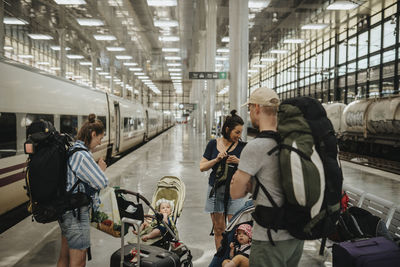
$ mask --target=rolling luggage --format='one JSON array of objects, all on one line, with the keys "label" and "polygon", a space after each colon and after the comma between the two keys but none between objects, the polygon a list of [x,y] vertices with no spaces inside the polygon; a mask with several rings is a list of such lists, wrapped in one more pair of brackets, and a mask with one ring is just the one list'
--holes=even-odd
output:
[{"label": "rolling luggage", "polygon": [[[180,260],[177,254],[155,246],[149,246],[140,244],[141,255],[140,262],[140,266],[145,267],[155,266],[159,267],[170,266],[180,266]],[[136,247],[136,243],[131,245],[125,245],[124,254],[124,260],[123,267],[130,267],[137,266],[137,263],[130,263],[133,257],[130,251]],[[120,255],[121,250],[119,249],[113,253],[110,260],[110,267],[119,267],[120,265],[121,253]]]},{"label": "rolling luggage", "polygon": [[339,243],[333,245],[333,267],[338,267],[396,267],[400,266],[400,249],[395,243],[383,237],[375,237],[375,238],[353,241],[348,241]]}]

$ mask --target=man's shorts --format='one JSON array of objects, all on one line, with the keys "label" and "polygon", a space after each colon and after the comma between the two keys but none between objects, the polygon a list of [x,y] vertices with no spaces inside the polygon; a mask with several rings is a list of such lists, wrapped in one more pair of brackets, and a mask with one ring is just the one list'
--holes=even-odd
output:
[{"label": "man's shorts", "polygon": [[76,208],[75,213],[75,217],[72,211],[68,211],[63,214],[62,219],[62,223],[59,219],[59,223],[61,230],[62,234],[67,240],[69,248],[72,249],[84,250],[90,247],[90,220],[89,211],[90,211],[89,207],[85,206],[80,208],[80,220],[78,220],[78,213]]}]

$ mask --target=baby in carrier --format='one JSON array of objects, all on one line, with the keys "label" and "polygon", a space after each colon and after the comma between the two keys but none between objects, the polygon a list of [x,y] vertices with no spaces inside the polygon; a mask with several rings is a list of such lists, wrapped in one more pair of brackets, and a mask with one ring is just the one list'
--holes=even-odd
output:
[{"label": "baby in carrier", "polygon": [[225,267],[249,267],[249,259],[251,243],[252,235],[252,226],[248,224],[241,224],[237,229],[235,235],[235,242],[231,242],[230,245],[231,250],[230,251],[230,256],[231,260],[228,259],[223,261],[222,266]]}]

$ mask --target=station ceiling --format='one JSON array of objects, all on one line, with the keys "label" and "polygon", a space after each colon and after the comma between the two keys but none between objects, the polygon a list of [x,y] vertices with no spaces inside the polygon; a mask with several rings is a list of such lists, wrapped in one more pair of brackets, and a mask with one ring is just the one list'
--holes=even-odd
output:
[{"label": "station ceiling", "polygon": [[[207,0],[46,0],[4,0],[5,17],[14,17],[28,22],[24,29],[26,33],[46,34],[52,36],[51,44],[57,46],[61,32],[66,33],[66,44],[74,53],[83,55],[86,61],[90,60],[91,53],[97,53],[100,67],[106,68],[118,61],[116,55],[132,55],[130,62],[138,63],[159,89],[173,86],[171,77],[180,75],[170,73],[181,73],[184,92],[189,92],[191,83],[188,79],[188,72],[193,70],[196,55],[199,49],[199,31],[206,31]],[[249,60],[267,54],[270,50],[284,47],[284,40],[290,38],[301,39],[307,42],[316,37],[313,31],[301,30],[303,25],[313,23],[324,23],[332,31],[339,30],[347,16],[358,16],[360,21],[371,12],[370,7],[375,5],[379,0],[360,1],[356,0],[343,1],[325,0],[249,0]],[[229,35],[229,5],[236,1],[217,0],[217,49],[229,48],[229,44],[221,40]],[[347,2],[358,6],[350,10],[332,11],[326,8],[334,2]],[[115,37],[108,40],[98,40],[98,35],[103,36],[107,35]],[[124,48],[124,51],[110,51],[110,47]],[[167,57],[176,57],[176,60],[167,60]],[[229,56],[222,51],[221,56]],[[123,64],[117,71],[121,72]],[[179,80],[175,87],[179,87]]]}]

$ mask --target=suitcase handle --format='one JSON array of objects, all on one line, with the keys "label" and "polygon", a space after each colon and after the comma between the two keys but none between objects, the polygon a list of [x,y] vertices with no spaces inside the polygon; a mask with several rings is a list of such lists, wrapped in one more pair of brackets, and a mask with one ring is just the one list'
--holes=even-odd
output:
[{"label": "suitcase handle", "polygon": [[359,244],[354,247],[360,248],[365,247],[376,246],[379,244],[375,241],[367,240],[368,241]]}]

